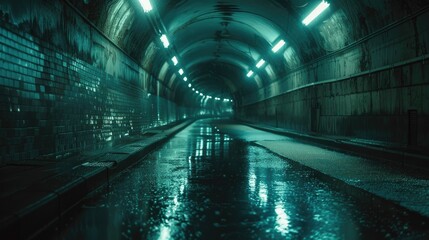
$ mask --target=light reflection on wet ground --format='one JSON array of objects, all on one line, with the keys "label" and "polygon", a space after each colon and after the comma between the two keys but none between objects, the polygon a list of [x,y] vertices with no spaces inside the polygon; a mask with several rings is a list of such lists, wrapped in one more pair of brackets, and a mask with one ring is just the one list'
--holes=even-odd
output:
[{"label": "light reflection on wet ground", "polygon": [[318,178],[314,171],[295,165],[257,146],[242,140],[234,139],[223,133],[209,120],[201,120],[181,132],[159,150],[154,152],[138,164],[125,172],[114,181],[108,190],[100,190],[87,199],[81,210],[55,237],[65,239],[241,239],[354,239],[370,238],[374,239],[391,238],[424,238],[428,233],[426,220],[403,210],[392,207],[384,208],[375,200],[355,199],[348,195],[337,191],[327,183]]}]

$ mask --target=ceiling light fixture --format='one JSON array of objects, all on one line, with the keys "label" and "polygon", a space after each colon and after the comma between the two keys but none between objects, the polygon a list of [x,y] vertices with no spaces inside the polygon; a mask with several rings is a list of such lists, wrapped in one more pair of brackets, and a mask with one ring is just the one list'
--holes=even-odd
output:
[{"label": "ceiling light fixture", "polygon": [[[179,69],[179,71],[178,71],[180,75],[183,75],[184,73],[183,69]],[[186,80],[185,79],[185,81],[186,81]]]},{"label": "ceiling light fixture", "polygon": [[276,53],[276,52],[282,48],[285,44],[285,42],[282,38],[272,49],[272,52]]},{"label": "ceiling light fixture", "polygon": [[161,42],[162,41],[164,48],[168,48],[170,44],[168,39],[166,35],[164,33],[160,38]]},{"label": "ceiling light fixture", "polygon": [[141,5],[143,8],[144,12],[150,12],[152,10],[152,6],[149,0],[139,0]]},{"label": "ceiling light fixture", "polygon": [[178,63],[178,60],[176,56],[175,56],[171,59],[174,64],[175,67]]},{"label": "ceiling light fixture", "polygon": [[302,22],[303,24],[307,26],[317,17],[330,6],[330,4],[324,0],[322,0],[322,2],[306,17]]},{"label": "ceiling light fixture", "polygon": [[191,88],[193,86],[190,84],[188,84],[188,87]]},{"label": "ceiling light fixture", "polygon": [[266,60],[262,59],[257,63],[256,67],[258,68],[262,67],[265,63],[265,61]]},{"label": "ceiling light fixture", "polygon": [[249,77],[249,78],[255,73],[251,70],[247,73],[247,77]]}]

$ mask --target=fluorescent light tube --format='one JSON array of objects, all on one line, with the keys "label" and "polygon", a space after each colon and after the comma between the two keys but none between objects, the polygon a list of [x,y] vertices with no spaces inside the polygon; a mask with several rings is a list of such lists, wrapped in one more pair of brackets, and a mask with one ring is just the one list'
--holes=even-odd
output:
[{"label": "fluorescent light tube", "polygon": [[247,77],[251,77],[254,73],[251,69],[247,74]]},{"label": "fluorescent light tube", "polygon": [[285,41],[281,39],[272,49],[273,52],[275,53],[285,45]]},{"label": "fluorescent light tube", "polygon": [[152,10],[152,6],[149,0],[139,0],[141,5],[143,8],[144,12],[150,12]]},{"label": "fluorescent light tube", "polygon": [[176,56],[174,56],[171,60],[173,61],[175,67],[178,63],[178,60]]},{"label": "fluorescent light tube", "polygon": [[164,48],[168,48],[168,47],[170,44],[168,39],[166,35],[164,33],[160,38],[161,42],[162,41]]},{"label": "fluorescent light tube", "polygon": [[322,0],[322,2],[306,17],[302,22],[303,24],[307,26],[308,25],[317,17],[330,6],[330,4],[324,0]]},{"label": "fluorescent light tube", "polygon": [[257,63],[256,67],[259,68],[265,64],[265,60],[263,59],[262,59]]}]

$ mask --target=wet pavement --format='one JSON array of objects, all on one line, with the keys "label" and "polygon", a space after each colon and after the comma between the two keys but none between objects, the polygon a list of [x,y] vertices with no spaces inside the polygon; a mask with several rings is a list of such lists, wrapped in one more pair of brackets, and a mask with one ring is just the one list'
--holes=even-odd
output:
[{"label": "wet pavement", "polygon": [[[414,168],[408,168],[389,160],[388,158],[375,160],[371,160],[360,156],[343,153],[331,150],[322,145],[312,145],[300,140],[259,130],[232,122],[223,122],[218,125],[221,131],[229,134],[236,139],[241,139],[248,142],[253,142],[257,145],[261,146],[281,156],[308,167],[347,184],[366,191],[385,199],[392,201],[406,208],[419,213],[429,218],[429,177],[427,172]],[[404,156],[404,161],[410,160]]]},{"label": "wet pavement", "polygon": [[[364,194],[360,197],[343,191],[331,181],[321,177],[316,171],[282,158],[255,144],[242,138],[235,138],[234,128],[220,130],[222,122],[218,120],[199,120],[178,134],[158,150],[149,155],[140,162],[125,171],[106,188],[101,189],[87,197],[80,209],[67,219],[63,219],[61,228],[45,233],[43,238],[70,239],[370,239],[426,239],[429,235],[429,220],[424,217],[377,198],[368,197]],[[273,136],[273,140],[282,140],[282,136]],[[259,135],[254,137],[261,141],[264,137]]]}]

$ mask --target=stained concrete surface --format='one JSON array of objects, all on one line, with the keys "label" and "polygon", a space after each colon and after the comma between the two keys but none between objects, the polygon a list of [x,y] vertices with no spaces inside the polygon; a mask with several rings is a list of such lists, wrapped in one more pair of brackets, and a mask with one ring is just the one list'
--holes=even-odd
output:
[{"label": "stained concrete surface", "polygon": [[[81,209],[58,229],[48,233],[46,237],[62,239],[238,239],[295,239],[299,238],[314,239],[361,239],[365,238],[390,239],[404,238],[421,239],[429,236],[429,222],[427,218],[376,198],[357,197],[338,190],[331,182],[319,177],[318,172],[281,157],[251,142],[252,137],[257,138],[260,144],[266,144],[269,140],[293,142],[289,139],[236,125],[223,125],[220,121],[202,120],[190,126],[173,138],[159,150],[155,151],[133,167],[125,171],[106,189],[101,189],[86,199]],[[290,150],[293,152],[304,151],[302,147]]]},{"label": "stained concrete surface", "polygon": [[397,203],[403,206],[426,216],[429,216],[429,177],[422,173],[404,168],[400,168],[391,164],[387,161],[381,162],[370,160],[359,157],[341,153],[315,146],[286,137],[269,133],[245,126],[236,124],[226,124],[221,126],[222,131],[229,133],[235,137],[254,142],[280,155],[328,175],[341,180],[347,183]]}]

